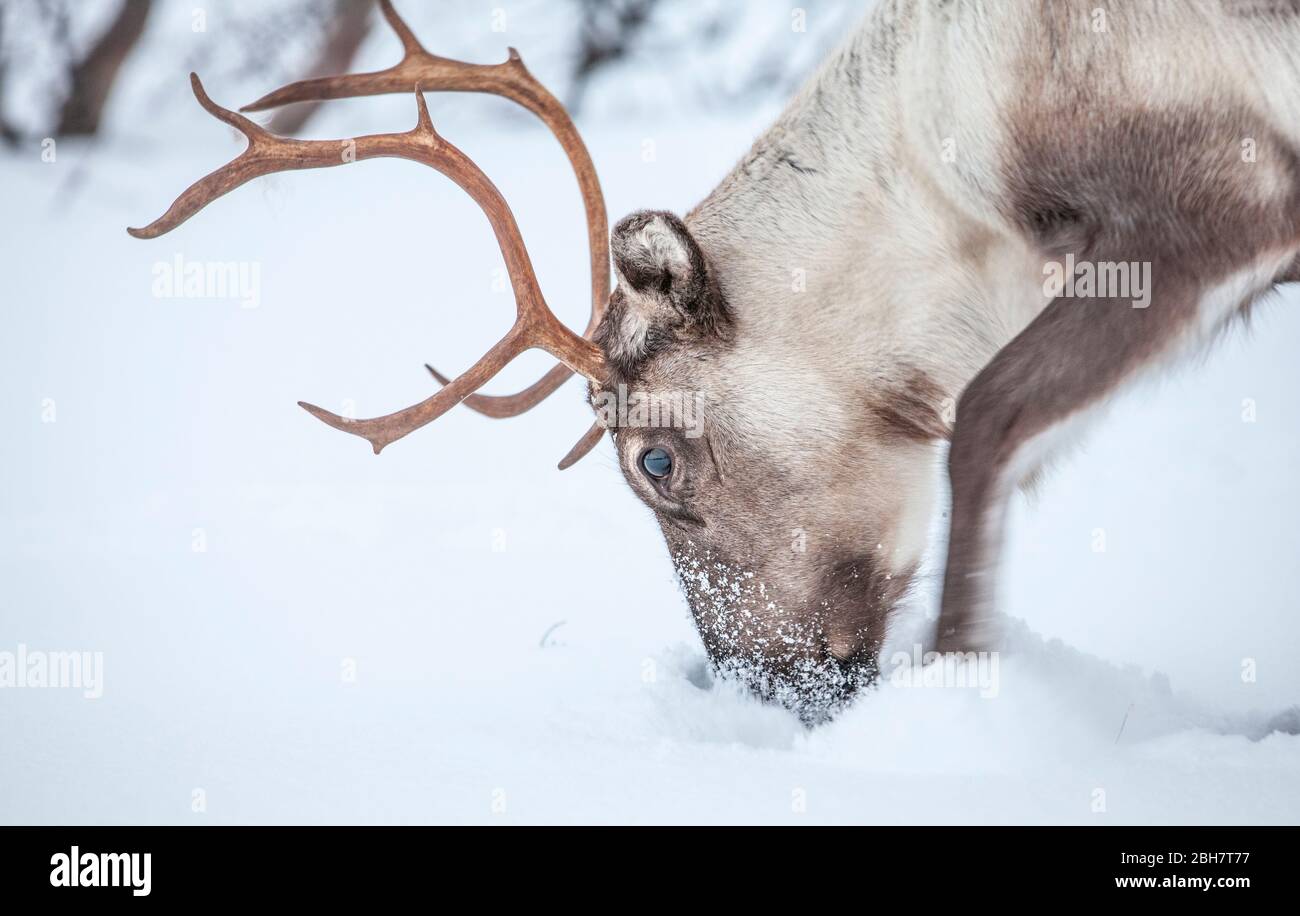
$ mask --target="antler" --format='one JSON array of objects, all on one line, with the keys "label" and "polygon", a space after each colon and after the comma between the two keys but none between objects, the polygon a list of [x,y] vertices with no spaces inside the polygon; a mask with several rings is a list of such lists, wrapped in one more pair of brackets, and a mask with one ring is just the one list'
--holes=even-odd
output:
[{"label": "antler", "polygon": [[[589,338],[603,316],[610,294],[608,219],[597,175],[588,151],[563,106],[528,71],[513,47],[506,62],[495,65],[469,64],[429,54],[388,0],[380,0],[381,11],[403,45],[403,57],[396,65],[377,72],[317,78],[296,82],[270,93],[240,110],[246,112],[259,111],[295,102],[318,101],[412,91],[417,84],[427,90],[475,92],[497,95],[510,99],[538,116],[558,139],[570,161],[582,194],[589,236],[592,298],[590,319],[583,336]],[[465,405],[492,418],[512,417],[527,411],[558,389],[571,374],[567,366],[557,365],[526,390],[510,396],[469,395],[464,401]],[[431,366],[425,365],[442,386],[450,382]]]},{"label": "antler", "polygon": [[591,381],[600,382],[604,374],[604,356],[592,341],[574,334],[555,317],[544,300],[513,215],[497,188],[469,158],[435,132],[420,87],[414,87],[419,116],[416,127],[406,133],[369,135],[349,140],[304,141],[276,136],[241,115],[216,105],[206,94],[196,74],[191,74],[192,87],[201,105],[215,117],[242,132],[249,145],[239,156],[186,189],[160,218],[142,229],[128,229],[136,238],[154,238],[178,226],[208,204],[254,178],[274,172],[336,166],[355,160],[390,157],[406,159],[428,165],[455,181],[480,206],[490,222],[506,264],[516,300],[517,318],[510,331],[467,371],[431,397],[411,407],[376,419],[352,420],[300,401],[300,405],[336,429],[366,438],[377,454],[387,445],[437,418],[494,376],[517,355],[531,348],[542,348]]}]

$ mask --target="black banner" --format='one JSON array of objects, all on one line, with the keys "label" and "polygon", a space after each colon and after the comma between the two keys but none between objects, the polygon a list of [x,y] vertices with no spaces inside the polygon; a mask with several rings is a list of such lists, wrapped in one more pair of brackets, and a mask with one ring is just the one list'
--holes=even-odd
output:
[{"label": "black banner", "polygon": [[976,890],[997,900],[1030,898],[1042,892],[1177,901],[1195,895],[1226,903],[1257,890],[1272,894],[1295,889],[1297,828],[1001,828],[876,826],[861,828],[682,829],[658,828],[627,829],[304,827],[0,827],[0,887],[7,902],[38,896],[54,902],[63,897],[215,902],[286,898],[335,902],[352,895],[369,899],[425,887],[445,893],[491,894],[509,888],[548,897],[558,890],[583,895],[614,880],[648,893],[656,886],[725,882],[741,898],[775,882],[820,893],[852,884],[861,892],[923,899]]}]

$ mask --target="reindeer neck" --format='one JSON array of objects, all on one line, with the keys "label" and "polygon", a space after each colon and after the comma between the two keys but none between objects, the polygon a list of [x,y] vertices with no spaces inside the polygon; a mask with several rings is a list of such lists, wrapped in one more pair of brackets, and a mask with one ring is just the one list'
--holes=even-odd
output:
[{"label": "reindeer neck", "polygon": [[[919,369],[954,398],[984,364],[1043,308],[1041,258],[1016,236],[976,214],[995,212],[947,159],[943,135],[933,130],[943,92],[917,92],[903,75],[925,52],[914,23],[900,21],[892,5],[883,4],[822,67],[719,187],[685,219],[713,266],[744,335],[791,342],[790,357],[852,367],[866,383]],[[963,123],[957,131],[977,132],[977,141],[992,142],[979,124]],[[968,160],[965,168],[976,171],[989,165]]]}]

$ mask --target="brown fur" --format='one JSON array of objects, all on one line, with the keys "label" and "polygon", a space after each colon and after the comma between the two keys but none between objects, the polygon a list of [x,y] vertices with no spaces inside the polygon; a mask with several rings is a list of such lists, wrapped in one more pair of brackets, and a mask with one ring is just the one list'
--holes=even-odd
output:
[{"label": "brown fur", "polygon": [[906,373],[901,384],[884,387],[872,397],[870,408],[881,423],[881,432],[885,435],[895,435],[911,441],[925,443],[948,438],[950,431],[949,425],[944,419],[943,412],[947,394],[937,383],[921,370],[915,368]]},{"label": "brown fur", "polygon": [[[1018,450],[1030,439],[1101,400],[1171,348],[1197,318],[1201,296],[1269,251],[1283,251],[1300,241],[1300,160],[1295,149],[1244,110],[1141,112],[1110,113],[1107,127],[1063,132],[1061,117],[1026,119],[1024,141],[1007,159],[1010,215],[1049,252],[1060,251],[1062,236],[1089,241],[1075,253],[1082,259],[1150,262],[1155,290],[1149,308],[1135,309],[1129,299],[1058,299],[996,357],[962,393],[949,461],[953,497],[952,528],[939,632],[939,649],[960,651],[987,646],[996,639],[990,585],[992,553],[997,550],[996,509],[1007,496],[1004,476]],[[1237,156],[1241,136],[1261,138],[1261,153],[1280,165],[1290,182],[1283,194],[1263,193],[1256,183],[1261,173]],[[1032,124],[1052,125],[1051,131],[1035,130]],[[1043,215],[1070,214],[1064,221]]]}]

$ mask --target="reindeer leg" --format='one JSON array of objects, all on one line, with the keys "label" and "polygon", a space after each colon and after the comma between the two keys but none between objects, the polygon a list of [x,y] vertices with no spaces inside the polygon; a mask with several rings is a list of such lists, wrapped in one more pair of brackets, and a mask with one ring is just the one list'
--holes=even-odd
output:
[{"label": "reindeer leg", "polygon": [[949,456],[952,505],[950,537],[936,647],[941,652],[985,650],[996,647],[1000,630],[993,606],[993,578],[1002,535],[1002,517],[1012,490],[1029,469],[1024,461],[1051,432],[1105,399],[1146,364],[1170,349],[1195,317],[1203,289],[1191,271],[1179,271],[1167,264],[1152,263],[1152,298],[1148,308],[1135,308],[1129,298],[1057,298],[982,370],[961,395]]},{"label": "reindeer leg", "polygon": [[[1141,369],[1197,344],[1273,283],[1300,279],[1300,150],[1249,111],[1229,107],[1209,112],[1172,111],[1118,116],[1071,130],[1024,133],[1010,159],[1009,210],[1041,251],[1062,257],[1068,252],[1095,268],[1104,261],[1149,264],[1147,308],[1135,308],[1131,297],[1056,298],[973,379],[961,396],[948,459],[952,494],[951,531],[936,647],[943,652],[995,647],[999,637],[992,586],[1007,500],[1016,482],[1064,423],[1101,404]],[[1262,156],[1250,163],[1233,153],[1241,137],[1258,138]]]}]

